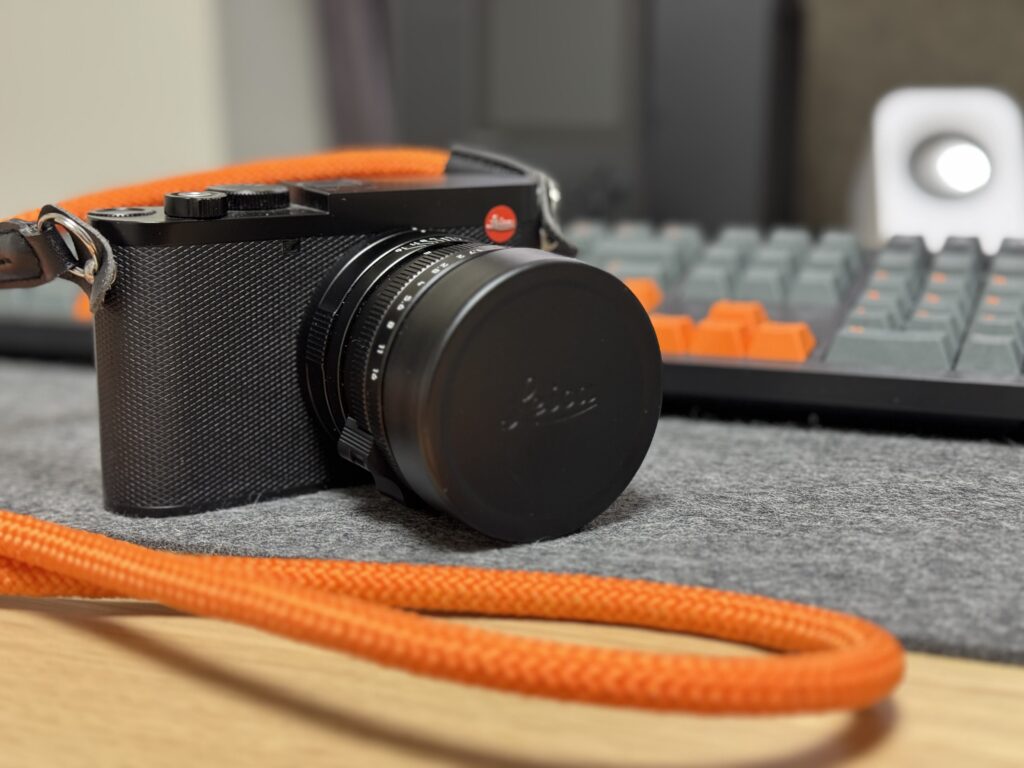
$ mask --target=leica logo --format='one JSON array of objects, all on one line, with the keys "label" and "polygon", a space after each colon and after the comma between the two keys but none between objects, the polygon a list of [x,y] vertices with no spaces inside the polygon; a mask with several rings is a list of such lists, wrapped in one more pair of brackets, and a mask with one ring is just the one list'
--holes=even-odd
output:
[{"label": "leica logo", "polygon": [[530,426],[534,427],[565,422],[584,416],[597,408],[599,403],[598,396],[586,385],[561,386],[556,384],[542,385],[535,381],[531,376],[525,380],[523,393],[519,401],[515,417],[501,420],[499,424],[502,430],[508,432]]},{"label": "leica logo", "polygon": [[514,230],[516,226],[516,221],[510,218],[504,217],[497,213],[493,213],[485,225],[488,229],[500,232]]}]

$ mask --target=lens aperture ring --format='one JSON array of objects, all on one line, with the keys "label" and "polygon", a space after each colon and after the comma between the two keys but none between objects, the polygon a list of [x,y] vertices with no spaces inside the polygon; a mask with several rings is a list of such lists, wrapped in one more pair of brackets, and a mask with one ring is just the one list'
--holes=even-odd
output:
[{"label": "lens aperture ring", "polygon": [[359,427],[373,436],[378,447],[393,465],[393,460],[387,443],[381,403],[386,364],[390,347],[418,298],[452,270],[480,254],[500,249],[498,246],[467,242],[428,249],[406,262],[387,277],[367,299],[354,322],[349,336],[344,371],[343,394],[346,414],[355,419]]}]

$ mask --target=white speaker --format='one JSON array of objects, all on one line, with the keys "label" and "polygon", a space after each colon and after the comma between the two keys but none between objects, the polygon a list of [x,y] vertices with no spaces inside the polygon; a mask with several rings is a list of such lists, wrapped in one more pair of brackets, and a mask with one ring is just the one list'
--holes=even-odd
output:
[{"label": "white speaker", "polygon": [[924,87],[896,89],[882,98],[874,108],[871,130],[871,165],[874,217],[878,239],[883,241],[894,235],[921,234],[931,250],[938,250],[948,236],[977,236],[986,252],[993,253],[1005,237],[1024,237],[1024,122],[1019,105],[1003,91],[979,87]]}]

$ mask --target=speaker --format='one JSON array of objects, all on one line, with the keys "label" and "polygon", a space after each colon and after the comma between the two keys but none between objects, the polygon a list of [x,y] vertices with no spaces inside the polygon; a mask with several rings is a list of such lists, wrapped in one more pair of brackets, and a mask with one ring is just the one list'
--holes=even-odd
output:
[{"label": "speaker", "polygon": [[1018,104],[1002,90],[978,87],[933,87],[925,88],[901,88],[887,94],[876,104],[871,121],[871,159],[874,217],[878,240],[901,234],[922,234],[930,249],[938,249],[948,236],[978,236],[985,251],[994,252],[1003,238],[1024,236],[1024,124]]}]

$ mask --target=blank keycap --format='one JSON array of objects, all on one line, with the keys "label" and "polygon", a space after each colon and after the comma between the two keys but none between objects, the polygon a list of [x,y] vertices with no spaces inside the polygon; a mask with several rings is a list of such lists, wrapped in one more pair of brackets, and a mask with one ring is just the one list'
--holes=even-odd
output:
[{"label": "blank keycap", "polygon": [[773,304],[785,303],[787,288],[787,274],[780,269],[770,266],[760,266],[752,265],[739,276],[735,291],[737,298],[742,299],[755,300]]},{"label": "blank keycap", "polygon": [[697,355],[728,357],[745,357],[749,346],[751,332],[751,327],[738,320],[718,320],[705,318],[697,324],[692,338],[690,350],[692,354]]},{"label": "blank keycap", "polygon": [[789,298],[790,304],[799,304],[819,306],[833,306],[840,302],[842,291],[842,277],[834,271],[814,268],[805,268],[798,276],[791,288]]},{"label": "blank keycap", "polygon": [[654,236],[654,228],[652,222],[641,220],[628,219],[619,221],[613,226],[612,231],[613,236],[624,239],[652,239]]},{"label": "blank keycap", "polygon": [[1002,244],[992,263],[992,271],[998,273],[1019,275],[1024,274],[1024,240],[1018,239],[1006,239]]},{"label": "blank keycap", "polygon": [[750,327],[760,324],[768,320],[768,315],[763,305],[757,301],[718,300],[708,310],[707,318],[715,320],[732,320],[740,322]]},{"label": "blank keycap", "polygon": [[689,350],[694,328],[692,317],[686,315],[650,314],[650,319],[655,331],[661,351],[663,355],[675,355],[684,354]]},{"label": "blank keycap", "polygon": [[906,325],[907,330],[939,331],[958,339],[962,329],[962,320],[959,315],[949,312],[935,312],[925,309],[919,309],[913,313]]},{"label": "blank keycap", "polygon": [[716,240],[716,244],[724,244],[736,246],[745,255],[749,255],[761,241],[760,231],[756,227],[729,225],[725,227],[720,231]]},{"label": "blank keycap", "polygon": [[918,252],[911,250],[891,250],[887,248],[880,253],[876,262],[878,268],[896,272],[917,272],[923,267],[923,258]]},{"label": "blank keycap", "polygon": [[852,325],[841,330],[834,339],[827,357],[828,362],[832,363],[925,372],[941,372],[951,370],[955,346],[949,336],[941,332],[933,331],[891,330]]},{"label": "blank keycap", "polygon": [[964,343],[956,368],[960,371],[998,375],[1017,375],[1021,372],[1022,358],[1022,351],[1018,340],[1012,336],[994,335],[972,332]]},{"label": "blank keycap", "polygon": [[799,255],[790,249],[774,245],[762,245],[757,247],[751,255],[750,262],[750,267],[773,267],[781,270],[787,274],[792,274],[796,272],[799,261]]},{"label": "blank keycap", "polygon": [[591,261],[620,277],[652,277],[664,285],[674,282],[681,277],[685,268],[685,261],[679,247],[675,243],[649,240],[624,240],[617,237],[601,241],[593,248]]},{"label": "blank keycap", "polygon": [[809,252],[806,262],[807,267],[827,269],[843,273],[848,279],[856,275],[856,266],[847,252],[839,248],[818,246]]},{"label": "blank keycap", "polygon": [[688,265],[698,260],[704,249],[704,235],[702,229],[697,225],[681,222],[665,222],[659,230],[658,235],[661,240],[674,243],[683,259]]},{"label": "blank keycap", "polygon": [[973,274],[977,272],[980,266],[980,258],[970,253],[954,251],[943,251],[936,255],[933,265],[935,270],[951,274]]},{"label": "blank keycap", "polygon": [[637,298],[646,311],[651,312],[661,304],[664,298],[663,293],[657,281],[649,278],[626,278],[623,282]]},{"label": "blank keycap", "polygon": [[566,237],[581,251],[581,258],[603,238],[609,236],[608,228],[603,222],[587,219],[579,219],[570,223],[566,229]]},{"label": "blank keycap", "polygon": [[734,272],[721,264],[713,264],[701,263],[694,267],[686,278],[682,290],[684,298],[692,300],[712,300],[731,297],[733,293],[734,281]]},{"label": "blank keycap", "polygon": [[730,244],[716,244],[706,249],[702,263],[720,265],[726,267],[729,271],[734,273],[738,271],[744,260],[744,254],[740,247]]},{"label": "blank keycap", "polygon": [[846,252],[854,264],[859,268],[863,260],[863,255],[856,238],[852,233],[841,230],[829,230],[823,233],[819,241],[819,245],[823,247],[837,248]]},{"label": "blank keycap", "polygon": [[805,362],[814,348],[816,340],[809,326],[803,322],[777,322],[769,321],[757,325],[753,330],[747,356],[753,359],[795,362]]},{"label": "blank keycap", "polygon": [[798,227],[790,227],[780,226],[773,229],[769,235],[768,242],[770,245],[788,248],[798,254],[806,253],[810,248],[812,244],[812,238],[810,232],[806,229]]}]

